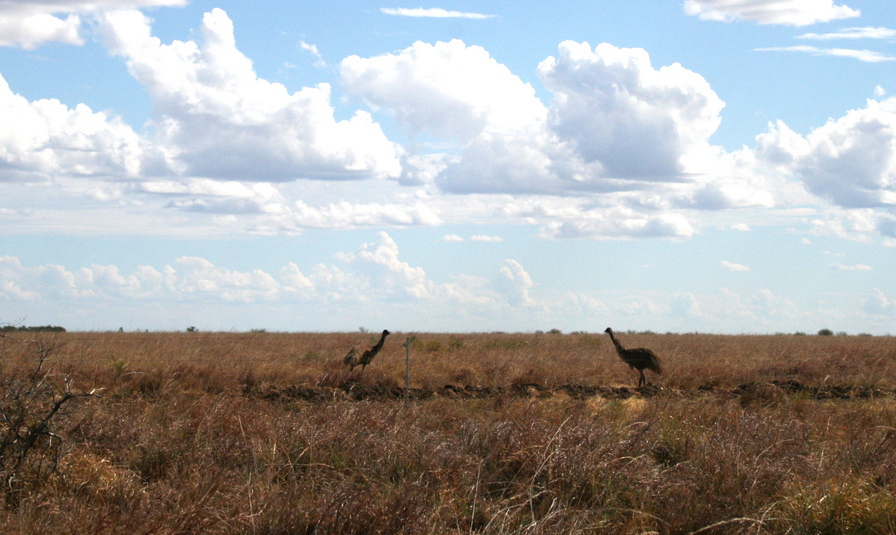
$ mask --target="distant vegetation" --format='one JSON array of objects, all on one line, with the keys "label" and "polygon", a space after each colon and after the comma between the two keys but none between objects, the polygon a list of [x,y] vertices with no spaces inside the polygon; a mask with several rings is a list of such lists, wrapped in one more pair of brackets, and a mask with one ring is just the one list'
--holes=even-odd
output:
[{"label": "distant vegetation", "polygon": [[0,331],[7,332],[19,331],[20,332],[66,332],[66,329],[60,326],[54,326],[50,325],[42,326],[23,326],[5,325],[0,327]]}]

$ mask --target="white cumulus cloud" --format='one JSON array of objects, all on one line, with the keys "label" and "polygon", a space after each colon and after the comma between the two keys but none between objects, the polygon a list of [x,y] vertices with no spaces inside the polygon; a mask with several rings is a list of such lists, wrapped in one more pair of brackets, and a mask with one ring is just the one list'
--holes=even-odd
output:
[{"label": "white cumulus cloud", "polygon": [[370,281],[370,286],[367,291],[373,294],[422,299],[430,297],[432,293],[432,283],[427,280],[424,270],[419,267],[412,267],[408,263],[400,261],[398,247],[394,240],[386,232],[378,232],[376,242],[364,244],[358,253],[344,255],[341,257],[363,273]]},{"label": "white cumulus cloud", "polygon": [[71,14],[63,18],[44,13],[39,13],[22,16],[13,16],[5,15],[0,12],[0,46],[15,46],[30,50],[46,42],[59,42],[72,45],[83,45],[84,41],[80,33],[81,21],[79,15]]},{"label": "white cumulus cloud", "polygon": [[530,295],[530,291],[534,285],[530,276],[519,263],[511,259],[504,260],[499,269],[499,273],[494,282],[495,288],[514,306],[529,305],[534,302]]},{"label": "white cumulus cloud", "polygon": [[305,51],[314,57],[315,59],[314,65],[317,67],[325,67],[327,66],[326,62],[323,58],[317,46],[313,44],[306,43],[305,41],[301,41],[299,45],[302,50]]},{"label": "white cumulus cloud", "polygon": [[870,314],[891,317],[896,317],[896,299],[890,298],[879,289],[875,288],[870,292],[870,296],[863,301],[863,309]]},{"label": "white cumulus cloud", "polygon": [[544,117],[544,107],[536,97],[532,87],[524,83],[505,66],[493,59],[485,49],[477,46],[467,46],[460,40],[432,44],[418,42],[401,52],[369,58],[350,56],[341,62],[341,71],[344,87],[376,107],[385,107],[412,132],[422,132],[439,137],[454,138],[463,142],[473,139],[485,130],[507,132],[526,127]]},{"label": "white cumulus cloud", "polygon": [[33,49],[48,41],[80,46],[84,44],[82,33],[82,18],[79,14],[91,14],[102,10],[164,6],[176,6],[185,5],[188,0],[62,0],[52,1],[30,0],[9,0],[0,2],[0,46],[15,46],[27,49]]},{"label": "white cumulus cloud", "polygon": [[145,145],[136,133],[119,118],[100,112],[94,112],[82,103],[71,109],[54,98],[32,101],[13,93],[5,79],[0,74],[0,167],[6,168],[0,176],[0,181],[44,179],[52,175],[136,177],[141,173],[146,155]]},{"label": "white cumulus cloud", "polygon": [[367,112],[359,111],[349,119],[336,121],[330,101],[330,87],[326,83],[289,93],[283,85],[269,82],[257,76],[250,60],[237,49],[231,20],[223,10],[217,8],[205,14],[199,32],[202,41],[177,41],[166,45],[152,35],[149,18],[137,11],[118,11],[99,15],[99,30],[111,52],[124,57],[132,74],[148,91],[153,102],[155,140],[165,151],[171,171],[180,175],[226,179],[281,181],[303,178],[342,179],[397,177],[401,171],[397,146],[389,141]]},{"label": "white cumulus cloud", "polygon": [[624,49],[603,42],[593,49],[588,44],[567,41],[560,44],[558,57],[545,59],[538,67],[539,78],[553,94],[549,117],[549,125],[563,143],[573,147],[575,160],[582,169],[590,168],[597,177],[624,178],[671,179],[685,171],[681,160],[688,152],[706,145],[708,137],[717,129],[724,104],[700,75],[677,64],[654,69],[644,49]]},{"label": "white cumulus cloud", "polygon": [[[410,133],[421,133],[446,140],[452,151],[404,160],[407,183],[434,183],[441,191],[470,194],[593,195],[587,214],[566,212],[564,220],[553,220],[543,234],[564,237],[689,235],[694,231],[683,215],[668,211],[676,206],[717,209],[745,205],[766,205],[770,203],[746,178],[711,184],[716,176],[706,175],[705,159],[716,160],[719,153],[707,141],[719,124],[723,103],[701,76],[677,64],[654,69],[645,50],[570,42],[560,43],[558,56],[545,59],[537,69],[540,80],[554,95],[548,107],[535,96],[534,89],[489,56],[486,50],[457,40],[432,44],[418,42],[403,51],[370,58],[348,57],[340,65],[344,87],[376,110],[393,115]],[[501,212],[523,214],[526,210],[510,207]]]},{"label": "white cumulus cloud", "polygon": [[726,261],[721,261],[721,266],[730,271],[739,272],[746,272],[750,270],[748,266],[732,262]]},{"label": "white cumulus cloud", "polygon": [[865,108],[850,111],[841,118],[833,119],[804,136],[795,133],[782,122],[770,125],[768,132],[757,137],[757,152],[762,160],[779,165],[798,176],[812,193],[847,208],[870,208],[896,206],[896,97],[881,101],[869,100]]}]

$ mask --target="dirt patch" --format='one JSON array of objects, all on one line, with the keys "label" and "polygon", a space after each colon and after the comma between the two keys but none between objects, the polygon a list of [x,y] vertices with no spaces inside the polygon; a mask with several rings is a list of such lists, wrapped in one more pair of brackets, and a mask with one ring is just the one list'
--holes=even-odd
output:
[{"label": "dirt patch", "polygon": [[452,383],[438,387],[412,388],[408,391],[394,383],[388,384],[366,383],[350,380],[339,386],[322,386],[292,385],[284,387],[252,384],[246,386],[243,392],[246,396],[277,401],[301,401],[309,403],[323,403],[335,401],[391,401],[404,399],[423,400],[438,398],[465,400],[507,397],[516,398],[547,398],[558,395],[580,400],[598,396],[605,399],[651,398],[661,396],[705,397],[709,396],[739,400],[743,404],[759,404],[779,403],[795,396],[821,400],[839,400],[896,397],[896,392],[866,385],[807,385],[795,380],[778,380],[767,382],[747,382],[734,387],[706,384],[690,389],[674,389],[652,384],[637,388],[581,384],[575,383],[549,387],[536,383],[517,383],[505,386],[482,386]]},{"label": "dirt patch", "polygon": [[484,386],[449,384],[435,388],[412,388],[407,392],[404,387],[349,382],[339,387],[316,387],[297,385],[282,387],[253,385],[244,389],[244,395],[274,401],[302,401],[310,403],[324,403],[338,400],[359,401],[389,401],[402,399],[421,400],[436,398],[443,398],[463,400],[504,397],[527,398],[547,398],[562,394],[574,399],[585,399],[596,396],[600,396],[606,399],[626,399],[636,396],[650,399],[667,391],[661,387],[654,385],[636,388],[599,386],[576,384],[568,384],[553,388],[548,388],[536,383],[515,384],[508,386]]},{"label": "dirt patch", "polygon": [[878,397],[888,397],[893,395],[893,391],[887,391],[876,387],[864,385],[849,386],[845,385],[806,385],[794,380],[786,381],[773,381],[769,383],[751,382],[740,385],[733,390],[733,394],[739,396],[752,396],[773,390],[778,391],[786,395],[803,395],[810,398],[819,399],[862,399]]},{"label": "dirt patch", "polygon": [[301,401],[309,403],[323,403],[342,400],[347,401],[391,401],[404,399],[419,400],[442,398],[463,400],[505,397],[524,398],[547,398],[557,395],[564,395],[573,399],[585,399],[597,396],[607,399],[650,398],[661,396],[713,396],[737,398],[743,403],[777,403],[798,395],[821,400],[838,400],[894,397],[895,392],[870,386],[825,385],[817,386],[807,385],[792,381],[752,382],[729,388],[703,384],[692,390],[667,389],[653,384],[638,388],[617,387],[577,384],[568,384],[550,388],[535,383],[515,384],[508,386],[485,386],[450,384],[434,388],[411,388],[408,392],[402,387],[392,385],[366,384],[350,382],[338,387],[318,387],[299,385],[283,387],[254,385],[243,390],[246,396],[277,401]]}]

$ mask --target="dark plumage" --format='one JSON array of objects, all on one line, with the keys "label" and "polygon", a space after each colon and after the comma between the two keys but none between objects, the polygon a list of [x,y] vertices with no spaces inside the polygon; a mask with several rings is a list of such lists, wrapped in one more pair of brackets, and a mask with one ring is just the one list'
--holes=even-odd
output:
[{"label": "dark plumage", "polygon": [[358,364],[356,352],[356,348],[351,348],[346,355],[343,360],[343,364],[350,367],[351,371],[353,371],[353,368]]},{"label": "dark plumage", "polygon": [[381,349],[384,343],[385,337],[391,333],[387,330],[383,330],[380,340],[374,346],[364,352],[359,359],[357,357],[355,348],[350,349],[347,355],[343,358],[343,363],[349,367],[352,372],[356,365],[362,365],[362,372],[378,353]]},{"label": "dark plumage", "polygon": [[617,341],[611,328],[608,327],[605,332],[609,334],[612,341],[620,358],[632,368],[638,370],[640,375],[638,385],[640,387],[646,384],[646,379],[643,370],[648,369],[658,374],[662,374],[662,366],[660,360],[653,351],[645,348],[640,348],[626,349]]}]

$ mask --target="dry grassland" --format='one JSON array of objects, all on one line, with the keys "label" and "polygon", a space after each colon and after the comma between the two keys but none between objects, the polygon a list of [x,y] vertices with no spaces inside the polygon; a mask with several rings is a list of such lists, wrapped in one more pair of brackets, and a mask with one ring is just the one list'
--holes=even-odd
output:
[{"label": "dry grassland", "polygon": [[[619,360],[607,336],[600,334],[415,334],[411,342],[411,396],[404,398],[406,333],[393,334],[368,369],[349,373],[340,363],[348,348],[372,346],[379,336],[371,333],[12,333],[0,341],[0,433],[10,434],[11,414],[27,409],[39,415],[65,392],[80,393],[102,388],[100,395],[70,399],[46,426],[57,437],[40,433],[26,463],[14,471],[14,444],[0,451],[4,481],[0,506],[0,532],[7,533],[741,533],[896,533],[896,338],[861,336],[744,336],[619,334],[626,347],[650,347],[663,359],[664,375],[648,374],[649,387],[636,390],[637,374]],[[39,373],[42,396],[24,397],[21,384],[34,384],[37,348],[48,356]]]}]

